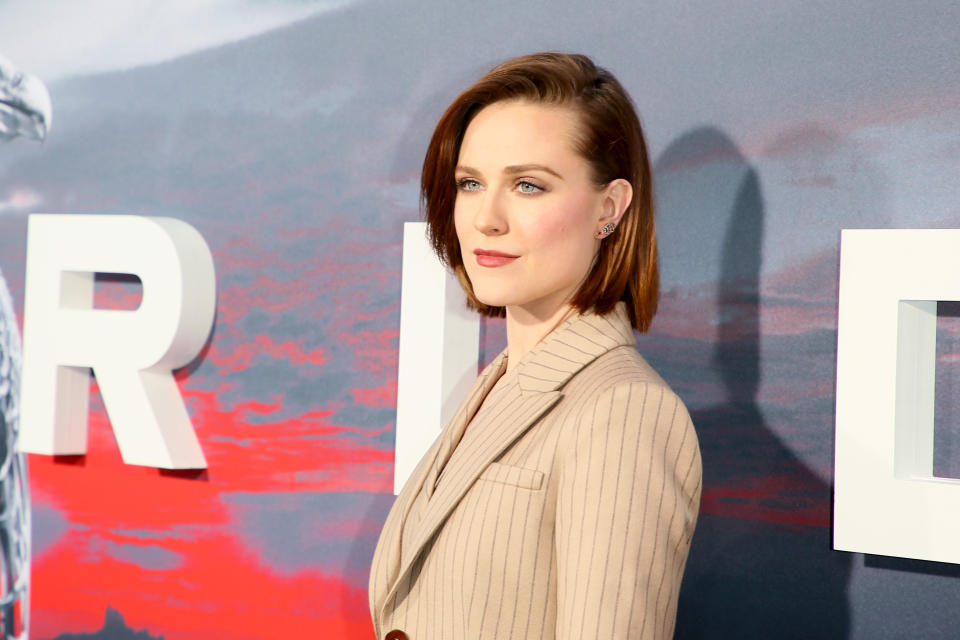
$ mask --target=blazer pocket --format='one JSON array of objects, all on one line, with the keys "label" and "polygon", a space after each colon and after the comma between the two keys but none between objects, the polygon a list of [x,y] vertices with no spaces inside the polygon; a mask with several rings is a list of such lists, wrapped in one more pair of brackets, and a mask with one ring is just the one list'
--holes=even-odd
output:
[{"label": "blazer pocket", "polygon": [[479,477],[480,479],[518,487],[531,490],[538,490],[542,487],[544,475],[542,471],[513,466],[496,462],[491,462]]}]

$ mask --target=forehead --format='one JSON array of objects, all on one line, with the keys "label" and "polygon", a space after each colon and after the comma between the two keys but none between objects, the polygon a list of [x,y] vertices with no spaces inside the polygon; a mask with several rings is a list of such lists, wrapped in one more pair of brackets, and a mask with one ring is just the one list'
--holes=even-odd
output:
[{"label": "forehead", "polygon": [[464,135],[460,150],[460,162],[474,166],[485,162],[493,164],[501,163],[505,166],[532,163],[553,164],[581,160],[575,148],[580,124],[578,114],[570,107],[519,101],[505,101],[495,103],[484,108],[471,120]]}]

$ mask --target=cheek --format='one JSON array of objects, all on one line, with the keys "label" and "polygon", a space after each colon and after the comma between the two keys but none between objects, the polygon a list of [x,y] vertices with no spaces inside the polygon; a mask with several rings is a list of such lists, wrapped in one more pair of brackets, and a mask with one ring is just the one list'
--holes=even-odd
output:
[{"label": "cheek", "polygon": [[591,218],[585,213],[587,206],[581,203],[574,203],[569,206],[559,207],[538,218],[535,225],[528,226],[527,232],[545,257],[563,260],[571,268],[578,268],[583,263],[592,261],[595,248],[592,233]]},{"label": "cheek", "polygon": [[466,216],[463,210],[463,207],[458,206],[455,204],[453,212],[453,219],[456,233],[458,240],[461,244],[464,242],[465,236],[467,229]]}]

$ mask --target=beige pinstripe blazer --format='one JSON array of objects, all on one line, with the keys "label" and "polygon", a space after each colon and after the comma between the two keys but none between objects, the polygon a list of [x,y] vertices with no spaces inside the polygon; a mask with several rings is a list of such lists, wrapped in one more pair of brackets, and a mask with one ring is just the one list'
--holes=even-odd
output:
[{"label": "beige pinstripe blazer", "polygon": [[456,416],[424,457],[398,497],[384,525],[371,567],[369,599],[377,637],[382,640],[392,629],[402,629],[410,640],[575,639],[667,638],[672,637],[679,587],[698,511],[701,483],[701,460],[696,436],[685,406],[637,352],[624,305],[606,316],[587,314],[568,319],[529,352],[494,391],[490,391],[507,366],[503,353],[482,372]]}]

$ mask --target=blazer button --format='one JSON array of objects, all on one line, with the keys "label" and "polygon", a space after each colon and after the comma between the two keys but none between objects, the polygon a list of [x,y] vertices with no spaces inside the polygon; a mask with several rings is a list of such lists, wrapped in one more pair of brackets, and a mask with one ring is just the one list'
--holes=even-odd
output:
[{"label": "blazer button", "polygon": [[401,630],[394,629],[387,633],[384,640],[408,640],[408,636]]}]

